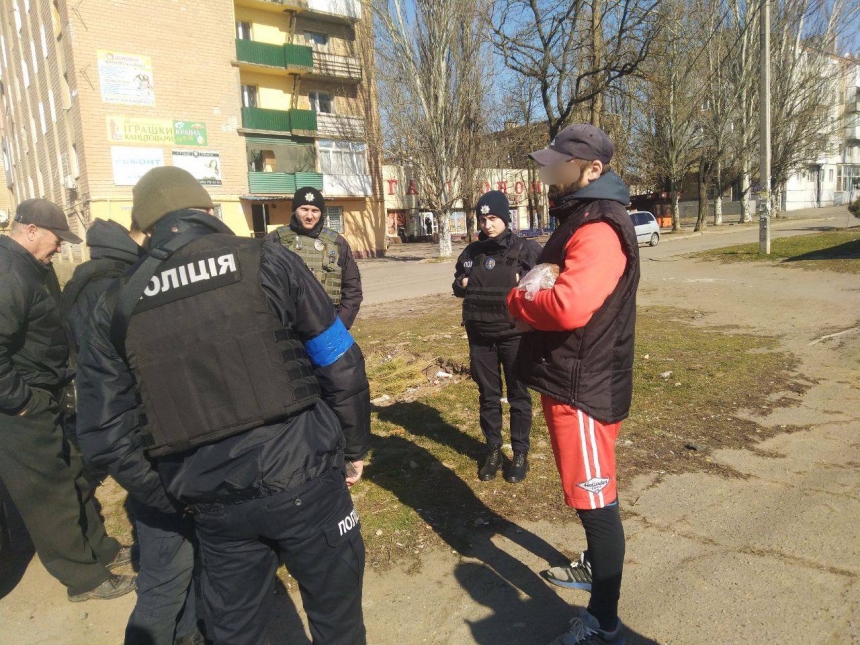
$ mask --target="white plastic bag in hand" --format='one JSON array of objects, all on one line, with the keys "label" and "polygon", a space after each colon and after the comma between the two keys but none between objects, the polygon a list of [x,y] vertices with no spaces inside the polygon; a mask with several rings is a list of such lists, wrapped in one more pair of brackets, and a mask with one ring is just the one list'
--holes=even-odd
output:
[{"label": "white plastic bag in hand", "polygon": [[559,265],[548,263],[544,263],[536,266],[525,275],[520,281],[517,288],[526,292],[525,297],[528,300],[533,300],[537,292],[544,289],[551,289],[554,285],[559,274]]}]

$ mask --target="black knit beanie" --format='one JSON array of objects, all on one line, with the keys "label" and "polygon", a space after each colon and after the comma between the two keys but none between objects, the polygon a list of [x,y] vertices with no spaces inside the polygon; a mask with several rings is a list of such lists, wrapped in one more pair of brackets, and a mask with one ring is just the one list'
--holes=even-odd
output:
[{"label": "black knit beanie", "polygon": [[510,226],[510,205],[507,197],[502,191],[489,191],[482,196],[478,201],[476,208],[476,215],[479,219],[483,215],[494,215],[504,221],[506,226]]},{"label": "black knit beanie", "polygon": [[292,211],[294,214],[299,207],[308,205],[315,206],[321,210],[319,211],[324,211],[325,207],[324,197],[320,191],[312,187],[303,187],[298,189],[294,195],[292,203]]}]

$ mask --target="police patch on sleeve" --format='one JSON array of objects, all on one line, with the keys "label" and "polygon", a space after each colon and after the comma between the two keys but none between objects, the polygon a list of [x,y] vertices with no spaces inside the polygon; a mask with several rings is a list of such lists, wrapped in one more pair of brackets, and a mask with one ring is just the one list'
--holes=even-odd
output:
[{"label": "police patch on sleeve", "polygon": [[160,267],[153,276],[144,291],[140,301],[134,311],[141,312],[218,288],[224,287],[241,281],[241,270],[237,250],[232,248],[225,248],[204,251],[181,259],[178,265],[170,267],[171,261]]}]

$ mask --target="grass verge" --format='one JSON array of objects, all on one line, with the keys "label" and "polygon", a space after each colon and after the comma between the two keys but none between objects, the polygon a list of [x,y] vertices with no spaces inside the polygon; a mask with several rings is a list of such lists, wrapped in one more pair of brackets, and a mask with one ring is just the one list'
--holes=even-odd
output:
[{"label": "grass verge", "polygon": [[829,231],[815,234],[778,238],[772,241],[770,255],[760,254],[758,243],[726,247],[700,252],[689,256],[695,258],[728,262],[760,261],[775,262],[783,266],[851,273],[860,273],[860,227]]}]

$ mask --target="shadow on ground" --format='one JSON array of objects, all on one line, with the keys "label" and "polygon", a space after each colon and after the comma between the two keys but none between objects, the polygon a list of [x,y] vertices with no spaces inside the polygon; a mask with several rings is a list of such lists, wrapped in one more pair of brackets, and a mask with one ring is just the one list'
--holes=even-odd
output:
[{"label": "shadow on ground", "polygon": [[785,262],[813,261],[822,260],[847,259],[860,259],[860,240],[856,240],[830,247],[787,258]]},{"label": "shadow on ground", "polygon": [[[491,615],[469,624],[475,642],[482,645],[544,645],[566,630],[573,608],[534,571],[502,547],[508,542],[533,554],[551,566],[567,563],[569,558],[541,538],[488,508],[467,483],[426,449],[400,436],[373,437],[373,463],[365,472],[366,478],[395,495],[401,503],[415,510],[448,546],[464,557],[454,570],[454,577],[472,599],[490,610]],[[475,462],[484,455],[485,444],[444,421],[438,411],[420,402],[407,402],[376,409],[380,419],[400,425],[411,434],[425,436],[475,458]],[[419,465],[420,479],[398,477],[403,464],[411,461]],[[654,641],[632,633],[628,642],[657,645]],[[587,596],[583,595],[579,602],[587,603]]]}]

